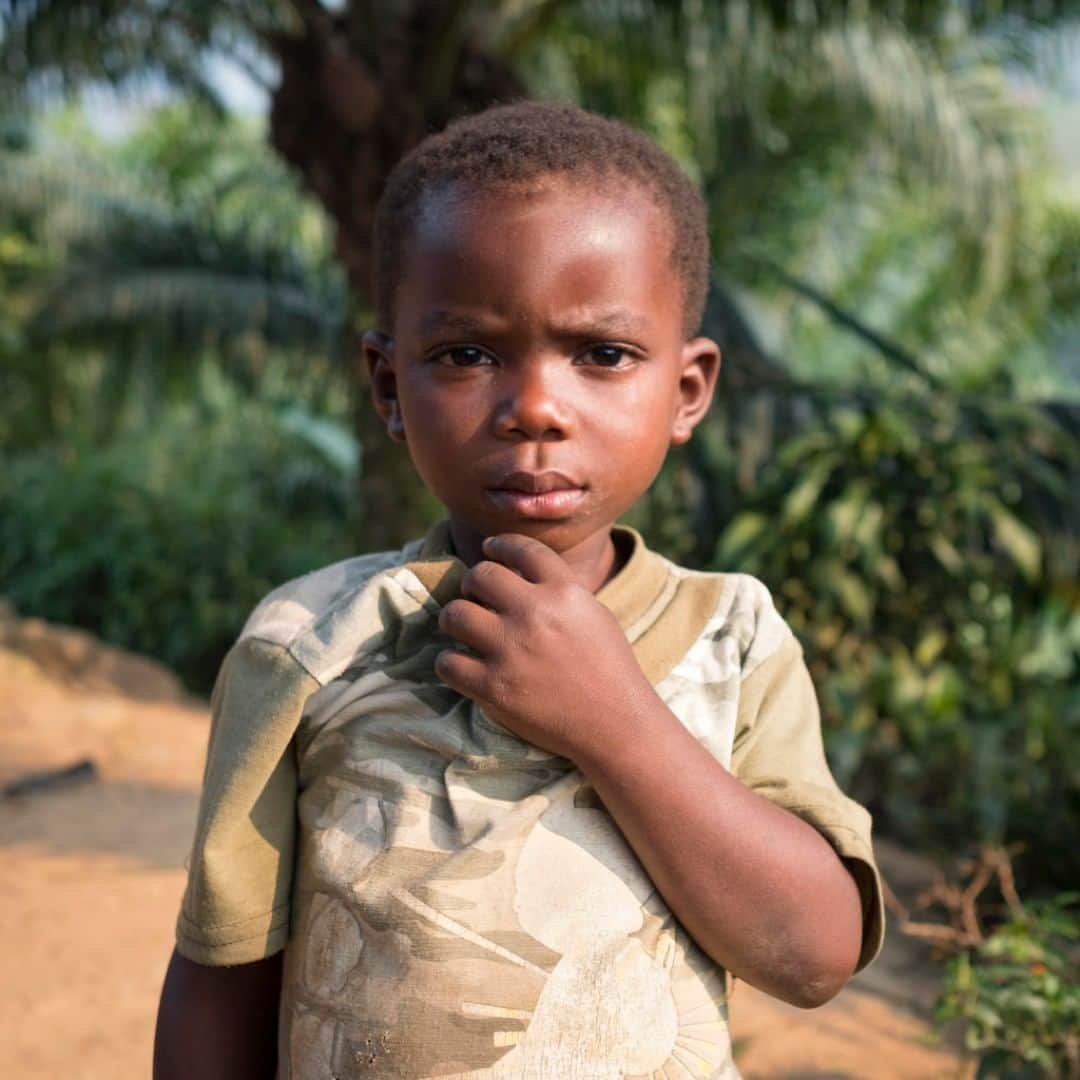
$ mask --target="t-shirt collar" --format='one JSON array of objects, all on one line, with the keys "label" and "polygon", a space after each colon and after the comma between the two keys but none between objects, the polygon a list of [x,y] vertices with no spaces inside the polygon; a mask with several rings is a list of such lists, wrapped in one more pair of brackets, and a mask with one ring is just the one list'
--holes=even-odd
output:
[{"label": "t-shirt collar", "polygon": [[[613,528],[613,537],[622,550],[629,553],[624,564],[615,576],[596,592],[596,598],[613,613],[625,632],[633,639],[635,627],[657,602],[668,584],[669,572],[666,560],[649,550],[640,534],[628,526],[616,524]],[[454,555],[449,523],[444,519],[432,527],[424,538],[416,555],[407,565],[441,607],[460,594],[460,584],[466,570],[465,564]]]}]

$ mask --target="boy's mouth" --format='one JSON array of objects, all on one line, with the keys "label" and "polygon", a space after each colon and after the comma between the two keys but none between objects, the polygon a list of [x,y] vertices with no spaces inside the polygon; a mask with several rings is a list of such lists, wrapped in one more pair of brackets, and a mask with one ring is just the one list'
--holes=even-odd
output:
[{"label": "boy's mouth", "polygon": [[587,490],[586,486],[557,471],[547,471],[535,473],[519,471],[504,476],[499,482],[488,489],[489,498],[501,509],[510,511],[518,516],[533,519],[558,519],[566,516],[574,510],[584,498]]}]

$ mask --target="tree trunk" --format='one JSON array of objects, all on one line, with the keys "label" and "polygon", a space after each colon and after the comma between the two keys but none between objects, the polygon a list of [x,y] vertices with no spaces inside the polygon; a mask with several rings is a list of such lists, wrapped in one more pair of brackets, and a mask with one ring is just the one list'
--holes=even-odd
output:
[{"label": "tree trunk", "polygon": [[298,169],[308,189],[319,199],[336,226],[336,254],[345,269],[358,316],[345,345],[356,391],[355,427],[361,450],[360,491],[365,546],[394,547],[421,531],[432,515],[432,503],[416,478],[404,448],[388,439],[370,405],[358,347],[360,326],[372,306],[372,231],[376,205],[388,174],[400,158],[427,135],[457,116],[524,95],[524,86],[510,68],[478,47],[472,38],[473,5],[461,0],[406,0],[392,5],[353,0],[339,13],[330,13],[315,0],[292,0],[298,18],[295,32],[271,36],[268,43],[280,62],[281,81],[271,100],[270,132],[273,148]]}]

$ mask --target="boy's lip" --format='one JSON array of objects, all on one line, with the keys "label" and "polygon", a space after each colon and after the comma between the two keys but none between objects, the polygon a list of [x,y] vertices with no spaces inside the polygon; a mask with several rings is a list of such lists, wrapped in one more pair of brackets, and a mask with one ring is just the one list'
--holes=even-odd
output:
[{"label": "boy's lip", "polygon": [[536,520],[557,520],[565,518],[575,510],[586,496],[587,486],[558,471],[549,470],[540,472],[516,471],[505,476],[488,488],[488,496],[502,511],[510,511],[517,517]]},{"label": "boy's lip", "polygon": [[581,490],[585,485],[558,471],[548,470],[539,472],[517,471],[508,474],[491,486],[490,490],[531,494],[544,494],[558,491]]}]

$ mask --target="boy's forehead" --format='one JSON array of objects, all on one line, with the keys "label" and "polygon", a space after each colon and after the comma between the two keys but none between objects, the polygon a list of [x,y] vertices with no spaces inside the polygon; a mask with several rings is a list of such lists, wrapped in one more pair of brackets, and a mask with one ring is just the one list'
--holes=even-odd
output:
[{"label": "boy's forehead", "polygon": [[610,182],[604,185],[598,175],[595,183],[587,183],[583,178],[560,175],[548,175],[525,181],[505,182],[479,186],[458,183],[446,184],[426,192],[419,201],[413,237],[429,243],[445,238],[457,239],[478,229],[497,230],[528,219],[535,214],[556,212],[558,216],[583,228],[600,218],[606,220],[639,221],[649,229],[671,234],[671,224],[666,213],[642,186],[622,179],[619,187]]},{"label": "boy's forehead", "polygon": [[611,331],[636,332],[643,321],[665,321],[674,294],[681,319],[681,284],[672,272],[672,230],[664,212],[642,191],[632,189],[615,193],[556,178],[525,187],[504,185],[489,189],[442,189],[423,200],[406,252],[399,287],[399,314],[418,328],[469,331],[480,316],[511,318],[533,305],[557,311],[557,322],[610,326]]}]

